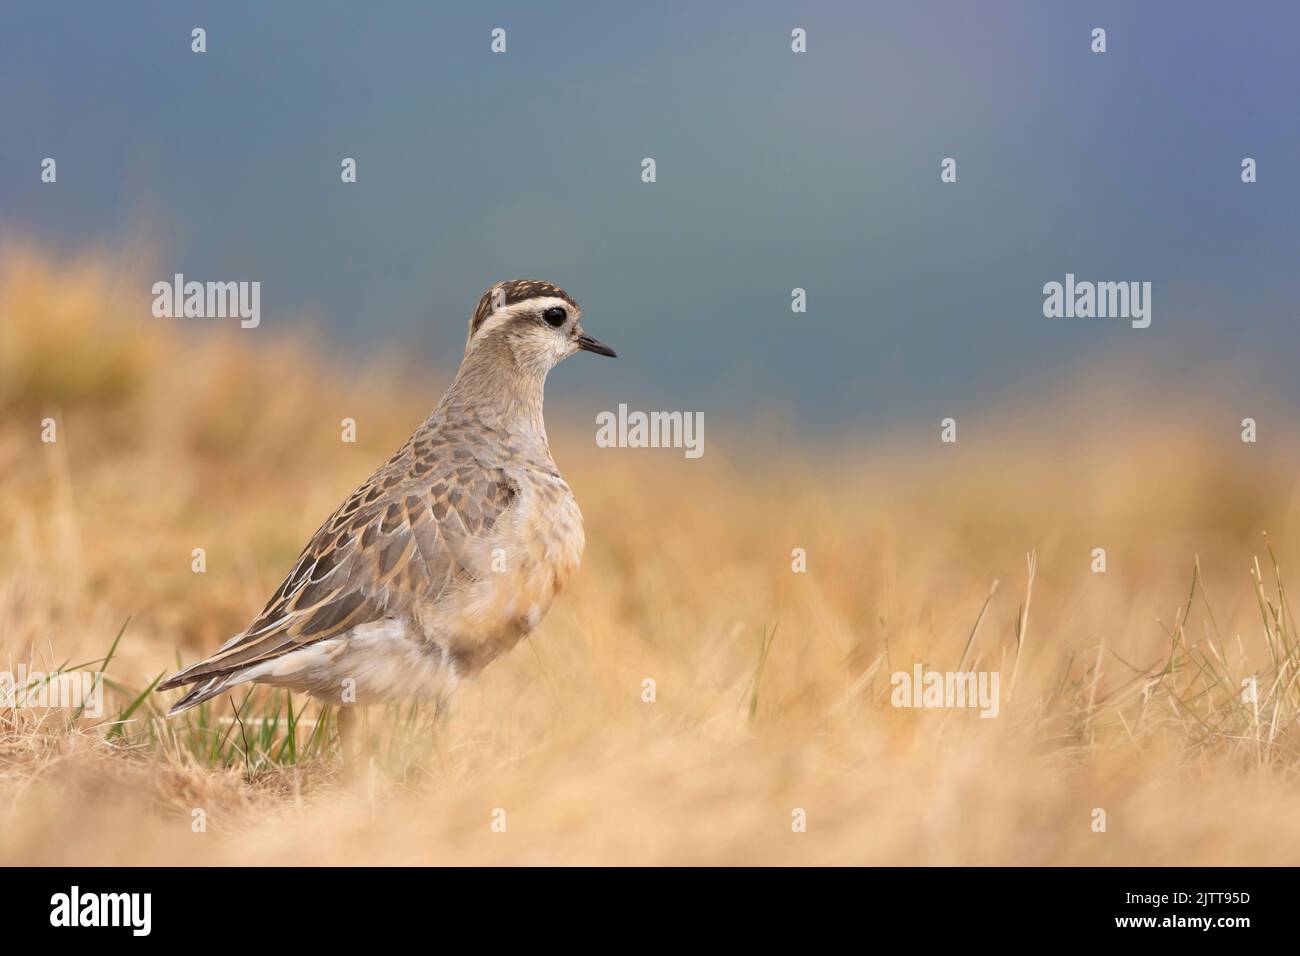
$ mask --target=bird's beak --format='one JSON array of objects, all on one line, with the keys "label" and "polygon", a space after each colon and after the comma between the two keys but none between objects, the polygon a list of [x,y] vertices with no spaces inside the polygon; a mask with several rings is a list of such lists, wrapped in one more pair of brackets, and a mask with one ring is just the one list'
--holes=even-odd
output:
[{"label": "bird's beak", "polygon": [[576,339],[579,349],[610,357],[617,357],[613,349],[583,332]]}]

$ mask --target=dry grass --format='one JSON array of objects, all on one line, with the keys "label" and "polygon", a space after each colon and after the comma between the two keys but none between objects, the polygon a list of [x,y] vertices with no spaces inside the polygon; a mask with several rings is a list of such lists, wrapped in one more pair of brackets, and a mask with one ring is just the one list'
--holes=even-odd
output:
[{"label": "dry grass", "polygon": [[[430,713],[372,713],[377,759],[359,791],[340,786],[328,720],[311,742],[316,707],[296,700],[292,735],[285,698],[257,693],[233,724],[228,702],[189,721],[162,722],[148,686],[163,672],[216,646],[260,607],[320,519],[403,439],[439,394],[441,384],[394,374],[386,363],[347,369],[298,337],[148,318],[145,278],[114,256],[68,259],[10,245],[0,259],[0,655],[0,668],[101,659],[130,617],[107,671],[115,686],[103,722],[62,712],[0,712],[0,857],[12,863],[554,863],[1293,864],[1300,861],[1298,637],[1262,532],[1268,530],[1282,570],[1298,567],[1294,435],[1242,446],[1230,422],[1210,425],[1192,408],[1072,417],[989,410],[964,417],[961,443],[941,449],[930,432],[861,448],[776,449],[712,422],[708,455],[690,463],[671,451],[599,450],[553,408],[553,447],[587,515],[588,554],[581,574],[533,638],[464,689],[434,738]],[[918,660],[936,669],[971,667],[1002,673],[1001,715],[893,709],[888,676]],[[1259,678],[1259,706],[1241,702],[1240,678]],[[338,440],[342,417],[358,419],[358,445]],[[1090,550],[1108,548],[1108,573],[1090,573]],[[40,443],[40,419],[57,419],[59,441]],[[791,573],[793,547],[807,549],[808,574]],[[195,547],[207,549],[207,573],[190,572]],[[792,809],[807,811],[807,833],[791,832]],[[491,831],[494,808],[507,811],[507,833]],[[1093,808],[1107,811],[1107,832],[1092,832]],[[641,701],[644,679],[656,681],[656,702]],[[1037,564],[1029,601],[1027,553]]]}]

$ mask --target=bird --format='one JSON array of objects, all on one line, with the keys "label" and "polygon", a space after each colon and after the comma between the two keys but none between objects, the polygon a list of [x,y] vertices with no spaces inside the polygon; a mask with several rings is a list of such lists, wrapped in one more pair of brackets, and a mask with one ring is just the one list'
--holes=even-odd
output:
[{"label": "bird", "polygon": [[535,628],[579,565],[585,544],[582,516],[575,498],[551,456],[543,415],[544,385],[551,368],[580,351],[615,357],[614,350],[585,333],[575,299],[553,283],[521,279],[495,283],[483,293],[471,318],[463,360],[440,402],[404,443],[323,522],[258,616],[211,655],[177,672],[158,685],[158,691],[189,687],[169,709],[168,718],[248,682],[297,691],[339,707],[339,724],[346,765],[357,706],[399,700],[445,704],[461,682],[473,678]]}]

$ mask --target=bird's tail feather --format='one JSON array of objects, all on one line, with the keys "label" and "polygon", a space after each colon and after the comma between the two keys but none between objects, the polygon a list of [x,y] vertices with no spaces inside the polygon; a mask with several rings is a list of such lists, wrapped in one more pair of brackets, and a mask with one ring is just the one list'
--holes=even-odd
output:
[{"label": "bird's tail feather", "polygon": [[[169,709],[166,716],[170,717],[199,704],[222,692],[226,687],[243,682],[247,668],[217,668],[209,657],[181,669],[164,680],[157,686],[156,691],[165,691],[192,684],[187,693]],[[217,653],[225,650],[244,636],[238,633],[219,648]]]},{"label": "bird's tail feather", "polygon": [[220,694],[230,686],[235,684],[242,683],[246,678],[241,674],[237,672],[232,674],[222,674],[211,677],[196,684],[179,700],[169,708],[166,717],[171,717],[200,704]]}]

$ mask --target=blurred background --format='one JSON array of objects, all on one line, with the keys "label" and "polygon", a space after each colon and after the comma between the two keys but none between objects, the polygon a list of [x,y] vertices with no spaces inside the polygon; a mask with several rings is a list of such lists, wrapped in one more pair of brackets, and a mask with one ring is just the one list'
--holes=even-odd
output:
[{"label": "blurred background", "polygon": [[[506,277],[546,277],[567,288],[622,358],[556,376],[554,395],[611,389],[633,406],[746,415],[758,402],[802,433],[878,430],[969,410],[1011,390],[1034,394],[1122,359],[1129,373],[1168,388],[1201,390],[1183,371],[1209,358],[1234,381],[1214,385],[1222,402],[1245,394],[1237,379],[1256,382],[1293,407],[1300,386],[1288,367],[1300,341],[1295,305],[1300,294],[1300,126],[1293,120],[1300,84],[1293,44],[1300,17],[1296,4],[846,2],[721,4],[431,3],[49,3],[14,0],[0,9],[0,221],[7,232],[72,247],[147,237],[158,256],[148,277],[261,280],[264,332],[307,321],[357,356],[389,339],[443,371],[455,370],[471,308],[486,285]],[[1044,319],[1041,287],[1070,271],[1081,279],[1153,282],[1154,322],[1140,333],[1121,321]],[[39,161],[58,159],[58,185],[40,183]],[[808,314],[790,313],[791,288],[807,289]],[[939,183],[942,158],[957,159],[958,183]],[[340,183],[342,158],[357,159],[358,183]],[[190,52],[192,27],[206,28],[208,53]],[[1258,183],[1241,183],[1240,161],[1257,159]],[[490,30],[507,30],[507,53],[490,53]],[[790,52],[792,28],[807,30],[807,54]],[[1107,29],[1107,53],[1091,53],[1091,29]],[[640,182],[642,158],[656,159],[658,182]],[[131,303],[148,316],[147,284]]]},{"label": "blurred background", "polygon": [[[15,863],[482,863],[1294,864],[1300,860],[1300,633],[1286,586],[1300,562],[1297,384],[1300,125],[1295,4],[1072,3],[656,4],[6,3],[0,20],[0,669],[81,665],[111,678],[103,722],[55,711],[0,710],[0,859]],[[264,690],[168,721],[153,682],[245,628],[320,523],[424,418],[459,363],[470,313],[484,287],[506,277],[543,277],[567,287],[617,361],[579,356],[551,376],[547,414],[552,448],[585,513],[584,567],[530,639],[460,691],[450,713],[376,712],[377,759],[363,793],[344,790],[327,709]],[[892,708],[889,676],[914,665],[1002,674],[1000,717]],[[704,452],[596,448],[594,413],[618,407],[705,412]],[[261,321],[154,318],[152,285],[178,272],[190,280],[261,282]],[[1042,286],[1065,278],[1152,283],[1152,322],[1044,318]],[[509,807],[509,835],[488,829],[494,807]],[[958,419],[957,445],[938,442],[943,416]],[[357,159],[358,183],[340,182],[342,158]],[[1107,53],[1089,52],[1093,27],[1107,29]],[[193,27],[206,28],[207,53],[189,52]],[[1258,161],[1258,183],[1241,183],[1242,158]],[[943,158],[957,159],[957,183],[939,182]],[[58,183],[40,182],[43,158],[57,159]],[[1258,443],[1240,440],[1244,417],[1258,420]],[[790,52],[793,28],[806,29],[808,53]],[[790,312],[794,287],[807,290],[807,314]],[[807,810],[808,832],[791,831],[792,807]],[[657,160],[657,183],[640,181],[644,157]]]}]

